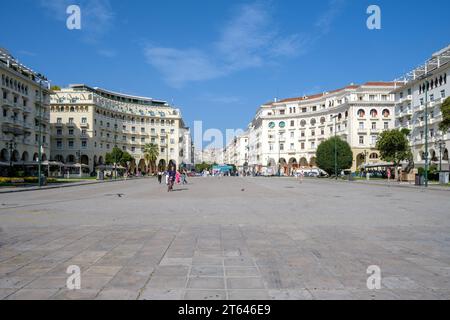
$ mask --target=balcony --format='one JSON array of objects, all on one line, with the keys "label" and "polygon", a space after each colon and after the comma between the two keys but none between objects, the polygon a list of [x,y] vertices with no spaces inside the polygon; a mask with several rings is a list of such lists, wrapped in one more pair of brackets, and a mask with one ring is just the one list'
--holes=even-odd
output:
[{"label": "balcony", "polygon": [[62,122],[58,122],[53,125],[57,128],[62,128],[64,126]]},{"label": "balcony", "polygon": [[367,134],[368,130],[364,128],[358,128],[357,132],[359,133],[357,134]]},{"label": "balcony", "polygon": [[26,106],[22,108],[22,110],[24,114],[28,114],[32,113],[32,109],[30,107],[26,107]]},{"label": "balcony", "polygon": [[89,128],[89,124],[87,123],[81,123],[80,126],[80,128],[87,129]]},{"label": "balcony", "polygon": [[400,104],[406,102],[412,101],[412,95],[409,95],[407,96],[400,99],[399,98],[399,102]]},{"label": "balcony", "polygon": [[2,105],[5,106],[9,107],[13,107],[13,102],[11,100],[2,98]]}]

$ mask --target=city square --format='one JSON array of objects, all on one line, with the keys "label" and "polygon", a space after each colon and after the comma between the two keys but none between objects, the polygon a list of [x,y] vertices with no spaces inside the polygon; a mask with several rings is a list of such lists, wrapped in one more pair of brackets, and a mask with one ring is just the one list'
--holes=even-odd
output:
[{"label": "city square", "polygon": [[343,0],[305,1],[216,0],[212,1],[136,1],[131,4],[116,0],[42,1],[15,1],[2,5],[0,45],[0,302],[18,300],[111,300],[146,301],[152,315],[161,311],[167,319],[177,311],[179,318],[243,316],[281,317],[279,311],[296,314],[301,308],[294,301],[337,300],[450,300],[450,44],[448,40],[450,1],[434,0],[426,4],[433,14],[424,15],[423,7],[386,0],[372,2]]},{"label": "city square", "polygon": [[[175,187],[175,192],[168,193],[165,185],[159,185],[155,179],[142,179],[36,191],[0,194],[0,299],[90,299],[189,300],[220,299],[244,300],[381,299],[448,299],[450,295],[450,251],[448,231],[450,220],[448,205],[449,189],[429,190],[405,186],[314,179],[272,178],[213,177],[209,178],[191,178],[188,185]],[[367,281],[370,275],[366,272],[370,266],[378,266],[381,271],[382,287],[378,290],[368,290]],[[67,290],[68,269],[71,265],[81,268],[81,286],[79,290]]]}]

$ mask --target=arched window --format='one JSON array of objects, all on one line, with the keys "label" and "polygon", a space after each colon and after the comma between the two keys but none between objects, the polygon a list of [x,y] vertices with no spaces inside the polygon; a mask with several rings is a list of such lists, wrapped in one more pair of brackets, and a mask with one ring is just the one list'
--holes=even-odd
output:
[{"label": "arched window", "polygon": [[358,117],[360,118],[364,118],[365,116],[365,111],[363,109],[359,109],[361,110],[358,110]]},{"label": "arched window", "polygon": [[388,118],[390,115],[390,111],[388,109],[384,109],[383,112],[383,116],[384,118]]},{"label": "arched window", "polygon": [[376,109],[372,109],[370,112],[370,114],[372,118],[376,118],[378,115],[378,111]]},{"label": "arched window", "polygon": [[316,125],[316,119],[312,118],[314,119],[311,119],[310,123],[311,125],[312,126]]}]

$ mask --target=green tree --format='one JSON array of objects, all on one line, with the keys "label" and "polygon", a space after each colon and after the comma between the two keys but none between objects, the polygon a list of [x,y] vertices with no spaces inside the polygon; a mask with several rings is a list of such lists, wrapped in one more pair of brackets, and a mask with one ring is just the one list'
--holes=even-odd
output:
[{"label": "green tree", "polygon": [[[337,160],[337,164],[338,174],[343,170],[350,169],[353,163],[353,154],[351,148],[349,144],[338,137],[333,137],[325,141],[320,144],[317,150],[316,157],[316,163],[318,167],[326,172],[330,175],[335,175],[335,157]],[[335,150],[337,150],[337,158],[335,156]]]},{"label": "green tree", "polygon": [[122,151],[120,148],[117,147],[113,148],[113,149],[111,153],[107,153],[105,157],[105,163],[108,165],[114,165],[115,163],[122,166],[126,167],[127,166],[127,162],[131,162],[135,159],[127,152]]},{"label": "green tree", "polygon": [[[393,162],[395,169],[399,166],[401,162],[407,160],[411,162],[413,158],[410,145],[408,139],[407,135],[409,134],[409,131],[396,129],[385,131],[380,134],[376,147],[380,152],[381,159],[387,162]],[[397,170],[395,170],[395,176],[397,179]]]},{"label": "green tree", "polygon": [[212,169],[212,165],[208,164],[204,162],[200,164],[196,164],[195,167],[196,172],[203,172],[204,170],[208,170],[208,171]]},{"label": "green tree", "polygon": [[151,144],[146,144],[144,148],[144,157],[148,167],[150,167],[151,172],[154,173],[154,169],[156,168],[156,161],[159,155],[159,147],[157,144],[149,143]]},{"label": "green tree", "polygon": [[439,126],[440,130],[445,133],[450,129],[450,97],[446,99],[441,106],[441,111],[443,119]]}]

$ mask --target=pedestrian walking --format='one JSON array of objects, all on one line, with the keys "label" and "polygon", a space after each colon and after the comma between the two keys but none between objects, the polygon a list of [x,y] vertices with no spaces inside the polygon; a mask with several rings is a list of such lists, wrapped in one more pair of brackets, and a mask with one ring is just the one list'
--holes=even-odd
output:
[{"label": "pedestrian walking", "polygon": [[158,181],[160,185],[162,183],[162,179],[163,173],[159,170],[157,174],[158,176]]},{"label": "pedestrian walking", "polygon": [[181,177],[182,179],[182,184],[185,185],[188,183],[187,180],[187,174],[186,170],[184,170]]},{"label": "pedestrian walking", "polygon": [[168,180],[168,192],[169,192],[173,191],[173,187],[175,182],[177,170],[173,167],[171,167],[168,172],[168,176],[167,174]]},{"label": "pedestrian walking", "polygon": [[180,185],[181,181],[181,175],[179,171],[176,171],[176,177],[175,175],[176,184],[179,185]]}]

